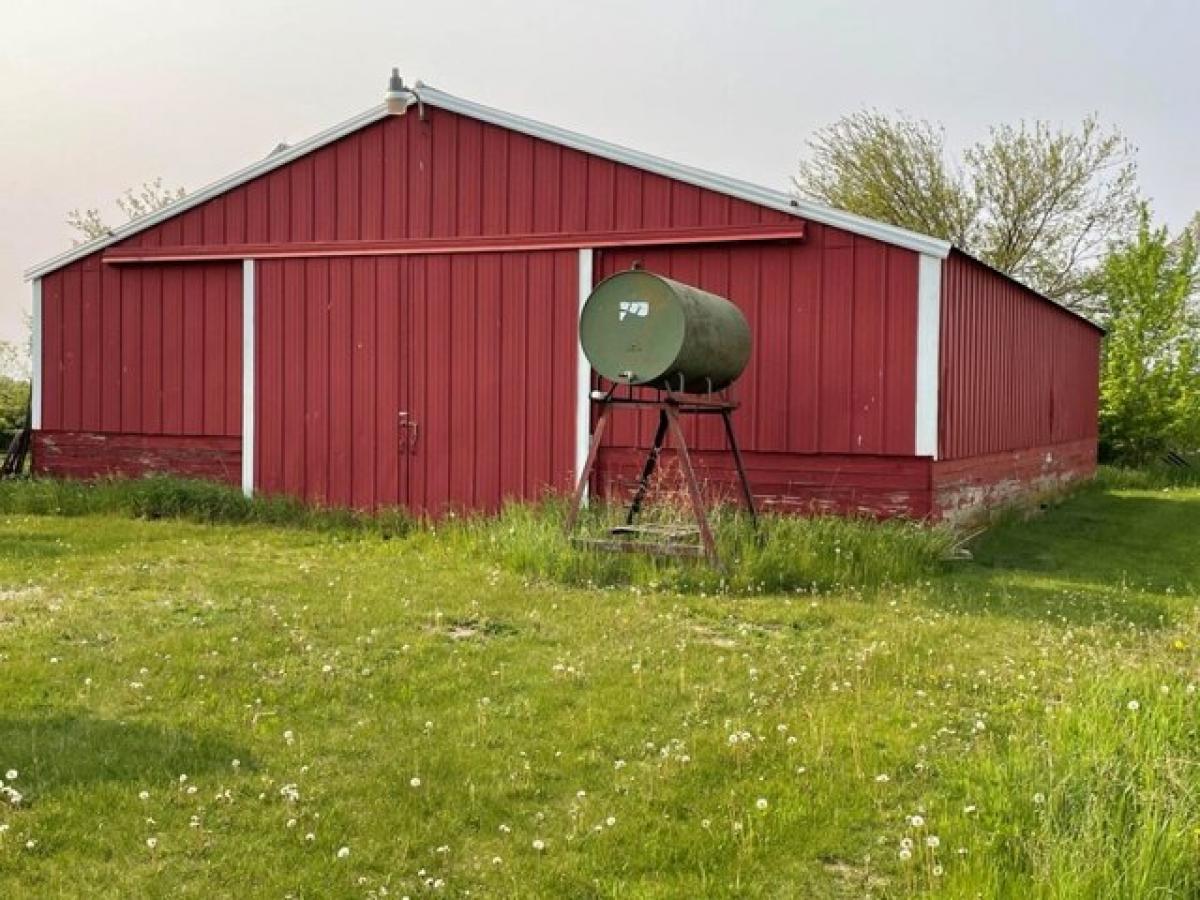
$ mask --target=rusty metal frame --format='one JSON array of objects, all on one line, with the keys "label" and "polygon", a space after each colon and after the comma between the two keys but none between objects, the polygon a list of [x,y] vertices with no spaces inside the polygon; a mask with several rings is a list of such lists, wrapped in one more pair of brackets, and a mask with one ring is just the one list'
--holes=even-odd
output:
[{"label": "rusty metal frame", "polygon": [[[660,390],[655,397],[636,396],[631,387],[625,396],[618,395],[619,385],[614,384],[605,392],[592,392],[591,399],[600,408],[586,458],[565,520],[564,531],[569,537],[573,533],[609,420],[615,408],[654,409],[659,413],[655,435],[625,517],[625,525],[611,529],[609,539],[575,539],[578,543],[604,550],[678,556],[703,556],[716,568],[722,567],[703,494],[680,419],[681,415],[719,415],[723,422],[728,447],[733,457],[742,492],[742,498],[756,530],[758,522],[753,496],[731,420],[731,413],[738,408],[738,403],[724,398],[707,396],[683,396],[668,390]],[[654,533],[654,529],[640,529],[635,525],[669,434],[673,441],[685,478],[691,508],[695,518],[700,540],[700,544],[682,544],[665,541],[639,541],[634,538],[640,533]]]}]

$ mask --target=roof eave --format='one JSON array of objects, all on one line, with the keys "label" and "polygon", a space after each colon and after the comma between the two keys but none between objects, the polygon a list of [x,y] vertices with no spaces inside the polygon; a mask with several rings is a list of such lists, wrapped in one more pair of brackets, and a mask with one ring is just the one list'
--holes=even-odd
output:
[{"label": "roof eave", "polygon": [[82,258],[128,238],[225,193],[251,180],[285,165],[321,147],[377,121],[388,115],[386,105],[380,104],[347,120],[241,169],[148,215],[111,230],[109,234],[78,245],[26,270],[23,277],[27,281],[41,277]]}]

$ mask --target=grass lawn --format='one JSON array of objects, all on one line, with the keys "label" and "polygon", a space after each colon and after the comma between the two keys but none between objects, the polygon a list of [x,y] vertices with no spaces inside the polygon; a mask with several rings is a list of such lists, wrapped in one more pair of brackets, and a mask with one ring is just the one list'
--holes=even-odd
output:
[{"label": "grass lawn", "polygon": [[743,596],[569,587],[539,582],[506,566],[468,526],[392,538],[319,529],[0,513],[0,777],[22,797],[16,806],[0,798],[0,897],[459,897],[898,897],[927,892],[947,897],[1196,897],[1200,892],[1200,648],[1200,488],[1143,489],[1089,488],[1035,521],[1002,524],[974,547],[975,560],[896,585]]}]

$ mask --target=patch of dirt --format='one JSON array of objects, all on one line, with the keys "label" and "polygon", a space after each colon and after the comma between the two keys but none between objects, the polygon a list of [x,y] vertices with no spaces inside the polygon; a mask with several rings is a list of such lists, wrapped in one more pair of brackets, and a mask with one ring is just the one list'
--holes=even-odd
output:
[{"label": "patch of dirt", "polygon": [[517,628],[509,623],[497,620],[466,618],[449,620],[442,627],[435,630],[456,641],[463,640],[468,640],[479,637],[488,638],[509,636],[517,634]]},{"label": "patch of dirt", "polygon": [[737,640],[722,632],[705,625],[693,625],[691,629],[698,642],[722,649],[733,649],[738,646]]},{"label": "patch of dirt", "polygon": [[875,874],[864,865],[854,864],[838,858],[828,857],[821,860],[824,871],[837,880],[844,891],[841,896],[853,896],[872,897],[877,896],[876,891],[886,888],[889,882],[886,878]]}]

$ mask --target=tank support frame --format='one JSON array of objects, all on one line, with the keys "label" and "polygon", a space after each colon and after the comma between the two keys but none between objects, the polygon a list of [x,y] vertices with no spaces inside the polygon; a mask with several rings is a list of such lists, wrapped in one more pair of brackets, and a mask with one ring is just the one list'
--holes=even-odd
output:
[{"label": "tank support frame", "polygon": [[[731,415],[739,406],[735,401],[710,395],[681,395],[668,390],[659,390],[656,397],[636,396],[631,389],[625,397],[618,394],[619,384],[614,384],[608,391],[592,391],[591,400],[600,410],[591,439],[587,456],[575,490],[564,527],[568,537],[574,531],[609,420],[615,408],[652,409],[659,413],[653,442],[648,451],[622,526],[610,529],[608,539],[575,539],[577,543],[603,550],[648,553],[657,555],[705,557],[715,568],[722,568],[706,505],[681,422],[681,415],[719,415],[723,423],[728,450],[732,455],[741,488],[742,498],[753,524],[757,530],[757,514],[744,463],[732,424]],[[669,433],[680,463],[699,537],[699,543],[680,543],[673,539],[680,535],[672,529],[636,524]]]}]

